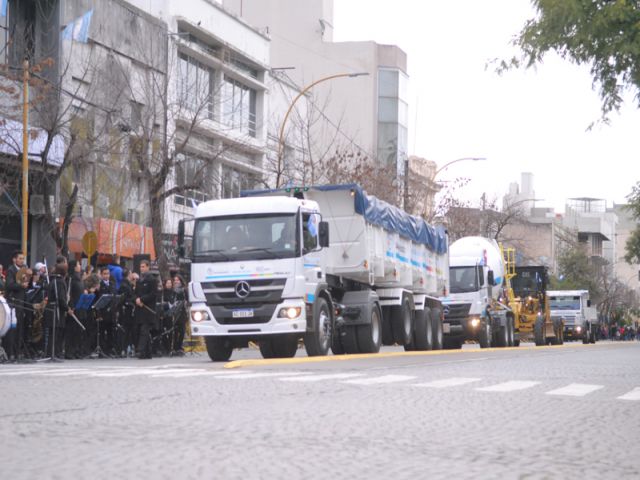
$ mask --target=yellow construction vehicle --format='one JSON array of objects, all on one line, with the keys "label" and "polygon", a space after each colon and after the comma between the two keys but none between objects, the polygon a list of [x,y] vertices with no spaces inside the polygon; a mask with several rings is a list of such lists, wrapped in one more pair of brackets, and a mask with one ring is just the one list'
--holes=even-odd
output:
[{"label": "yellow construction vehicle", "polygon": [[558,345],[563,344],[563,336],[564,326],[562,320],[552,320],[550,313],[549,302],[547,294],[548,274],[547,266],[515,266],[515,249],[501,247],[505,267],[505,284],[506,304],[513,311],[515,322],[515,346],[519,345],[520,341],[532,341],[538,346],[549,344]]}]

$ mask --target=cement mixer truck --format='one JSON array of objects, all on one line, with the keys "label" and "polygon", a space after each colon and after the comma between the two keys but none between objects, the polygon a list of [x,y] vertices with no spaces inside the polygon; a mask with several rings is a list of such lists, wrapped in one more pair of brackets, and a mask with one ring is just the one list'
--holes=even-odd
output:
[{"label": "cement mixer truck", "polygon": [[[241,192],[243,198],[208,201],[197,206],[194,219],[189,290],[192,335],[204,337],[210,359],[217,361],[228,361],[234,348],[246,347],[249,342],[257,342],[264,358],[295,356],[301,338],[309,356],[326,355],[330,348],[335,354],[377,352],[381,345],[399,344],[408,350],[442,349],[442,306],[439,297],[449,289],[448,239],[444,229],[431,227],[423,220],[369,195],[359,185],[349,184]],[[186,223],[180,222],[178,236],[179,252],[183,249]]]},{"label": "cement mixer truck", "polygon": [[502,296],[502,284],[505,277],[505,267],[500,247],[495,240],[474,236],[461,238],[450,245],[450,294],[442,298],[444,317],[443,331],[445,348],[460,348],[465,341],[470,340],[478,342],[482,348],[494,346],[503,347],[515,345],[515,318],[513,312],[504,304]]}]

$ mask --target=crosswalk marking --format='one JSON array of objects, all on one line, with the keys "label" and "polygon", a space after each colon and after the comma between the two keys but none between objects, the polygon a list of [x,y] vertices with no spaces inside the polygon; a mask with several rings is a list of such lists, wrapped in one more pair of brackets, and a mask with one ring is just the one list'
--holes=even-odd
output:
[{"label": "crosswalk marking", "polygon": [[547,395],[570,396],[579,397],[584,396],[597,390],[604,388],[602,385],[594,385],[573,383],[564,387],[553,390],[546,392]]},{"label": "crosswalk marking", "polygon": [[353,373],[339,373],[337,374],[323,374],[311,376],[294,377],[290,377],[280,378],[279,380],[283,381],[292,382],[317,382],[327,380],[339,380],[365,376],[363,374]]},{"label": "crosswalk marking", "polygon": [[453,377],[455,378],[442,379],[424,383],[413,384],[413,386],[419,387],[434,388],[444,388],[465,385],[471,383],[477,382],[481,380],[480,378],[475,378]]},{"label": "crosswalk marking", "polygon": [[492,386],[476,388],[476,390],[480,391],[489,392],[507,392],[527,389],[535,386],[541,383],[540,382],[532,381],[507,381],[509,382],[500,383]]},{"label": "crosswalk marking", "polygon": [[385,375],[383,376],[360,379],[351,380],[347,380],[340,383],[354,384],[357,385],[370,385],[391,383],[400,382],[411,380],[416,378],[415,376],[399,375]]},{"label": "crosswalk marking", "polygon": [[635,388],[629,392],[621,396],[617,397],[617,399],[621,400],[636,401],[640,401],[640,387]]}]

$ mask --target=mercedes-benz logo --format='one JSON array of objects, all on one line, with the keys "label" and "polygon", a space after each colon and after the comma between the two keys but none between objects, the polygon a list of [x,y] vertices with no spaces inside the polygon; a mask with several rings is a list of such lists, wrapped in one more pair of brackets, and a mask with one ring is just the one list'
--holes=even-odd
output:
[{"label": "mercedes-benz logo", "polygon": [[245,281],[241,281],[236,284],[235,288],[235,292],[238,298],[245,298],[250,294],[251,288],[249,284]]}]

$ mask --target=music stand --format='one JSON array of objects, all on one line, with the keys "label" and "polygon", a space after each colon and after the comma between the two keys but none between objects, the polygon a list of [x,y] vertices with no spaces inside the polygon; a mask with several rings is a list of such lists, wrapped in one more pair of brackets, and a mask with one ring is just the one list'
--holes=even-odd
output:
[{"label": "music stand", "polygon": [[[100,343],[100,333],[101,327],[100,323],[103,319],[98,320],[97,312],[96,315],[96,342],[97,342],[95,350],[87,357],[92,358],[113,358],[102,350]],[[112,305],[113,300],[116,295],[110,294],[105,294],[100,296],[96,302],[91,308],[94,312],[101,310],[110,310]]]}]

